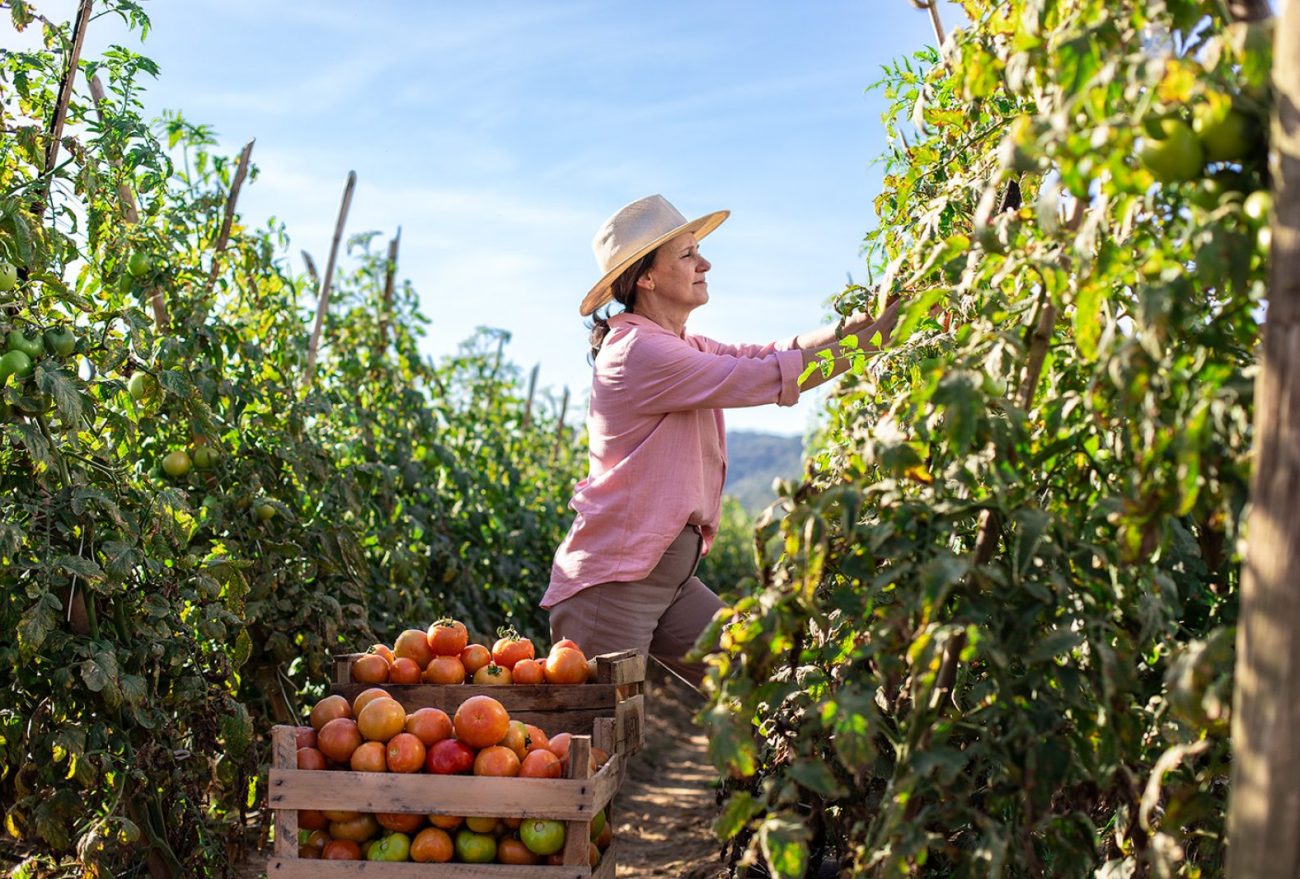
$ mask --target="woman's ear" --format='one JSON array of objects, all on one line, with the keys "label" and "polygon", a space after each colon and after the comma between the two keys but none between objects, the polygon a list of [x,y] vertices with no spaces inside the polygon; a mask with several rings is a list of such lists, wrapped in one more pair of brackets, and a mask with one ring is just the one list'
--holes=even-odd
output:
[{"label": "woman's ear", "polygon": [[655,284],[653,279],[647,273],[639,277],[636,283],[637,288],[641,290],[652,291],[655,289]]}]

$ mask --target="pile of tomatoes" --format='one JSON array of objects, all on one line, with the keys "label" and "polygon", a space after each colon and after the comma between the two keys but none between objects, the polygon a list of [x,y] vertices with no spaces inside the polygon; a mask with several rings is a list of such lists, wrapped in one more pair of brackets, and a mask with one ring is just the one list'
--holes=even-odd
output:
[{"label": "pile of tomatoes", "polygon": [[491,647],[470,642],[466,626],[458,620],[443,619],[433,623],[427,630],[407,629],[398,636],[392,647],[379,643],[354,660],[351,667],[352,680],[359,683],[422,684],[451,685],[469,683],[484,685],[585,684],[594,674],[594,659],[589,661],[575,642],[567,639],[557,642],[546,656],[539,659],[532,641],[510,630],[501,630]]},{"label": "pile of tomatoes", "polygon": [[[426,707],[409,713],[383,688],[373,687],[359,693],[351,703],[339,694],[324,697],[311,710],[311,725],[297,728],[297,767],[303,770],[349,769],[355,771],[545,778],[564,778],[568,768],[570,733],[549,736],[536,726],[511,719],[505,706],[488,695],[475,695],[464,701],[451,718],[441,709]],[[456,815],[299,810],[299,857],[352,860],[532,864],[559,863],[565,840],[565,824],[555,820],[466,817]],[[588,857],[594,867],[613,836],[602,811],[593,822]],[[592,748],[590,769],[594,772],[609,758],[601,749]]]}]

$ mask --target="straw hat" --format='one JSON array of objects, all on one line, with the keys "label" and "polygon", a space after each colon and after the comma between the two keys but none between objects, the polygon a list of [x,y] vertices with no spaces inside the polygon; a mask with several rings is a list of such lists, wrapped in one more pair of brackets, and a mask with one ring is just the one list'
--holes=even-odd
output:
[{"label": "straw hat", "polygon": [[593,251],[603,276],[584,298],[579,312],[586,317],[612,299],[611,285],[621,274],[643,256],[676,236],[691,232],[700,240],[720,225],[730,215],[728,210],[715,211],[690,222],[661,195],[651,195],[623,207],[602,224],[593,241]]}]

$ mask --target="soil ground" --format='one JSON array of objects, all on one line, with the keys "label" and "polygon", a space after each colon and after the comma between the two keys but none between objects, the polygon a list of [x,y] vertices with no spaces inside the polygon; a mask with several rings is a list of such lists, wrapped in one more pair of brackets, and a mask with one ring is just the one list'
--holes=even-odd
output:
[{"label": "soil ground", "polygon": [[[618,877],[668,877],[672,879],[727,879],[720,857],[721,847],[710,831],[718,810],[715,790],[716,772],[708,761],[706,736],[691,721],[703,703],[698,693],[651,662],[646,685],[645,748],[631,760],[626,778],[615,802],[616,838],[618,842]],[[265,879],[266,853],[251,852],[237,879]]]}]

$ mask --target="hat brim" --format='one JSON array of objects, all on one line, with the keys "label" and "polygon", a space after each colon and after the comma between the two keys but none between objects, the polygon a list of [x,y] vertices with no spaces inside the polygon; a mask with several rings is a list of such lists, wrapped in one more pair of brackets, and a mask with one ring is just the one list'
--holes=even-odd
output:
[{"label": "hat brim", "polygon": [[585,317],[590,315],[613,298],[611,286],[614,281],[635,262],[673,238],[688,233],[694,233],[697,239],[702,239],[719,226],[730,214],[730,210],[719,210],[686,223],[667,232],[626,256],[606,273],[584,298],[580,307],[580,314]]}]

